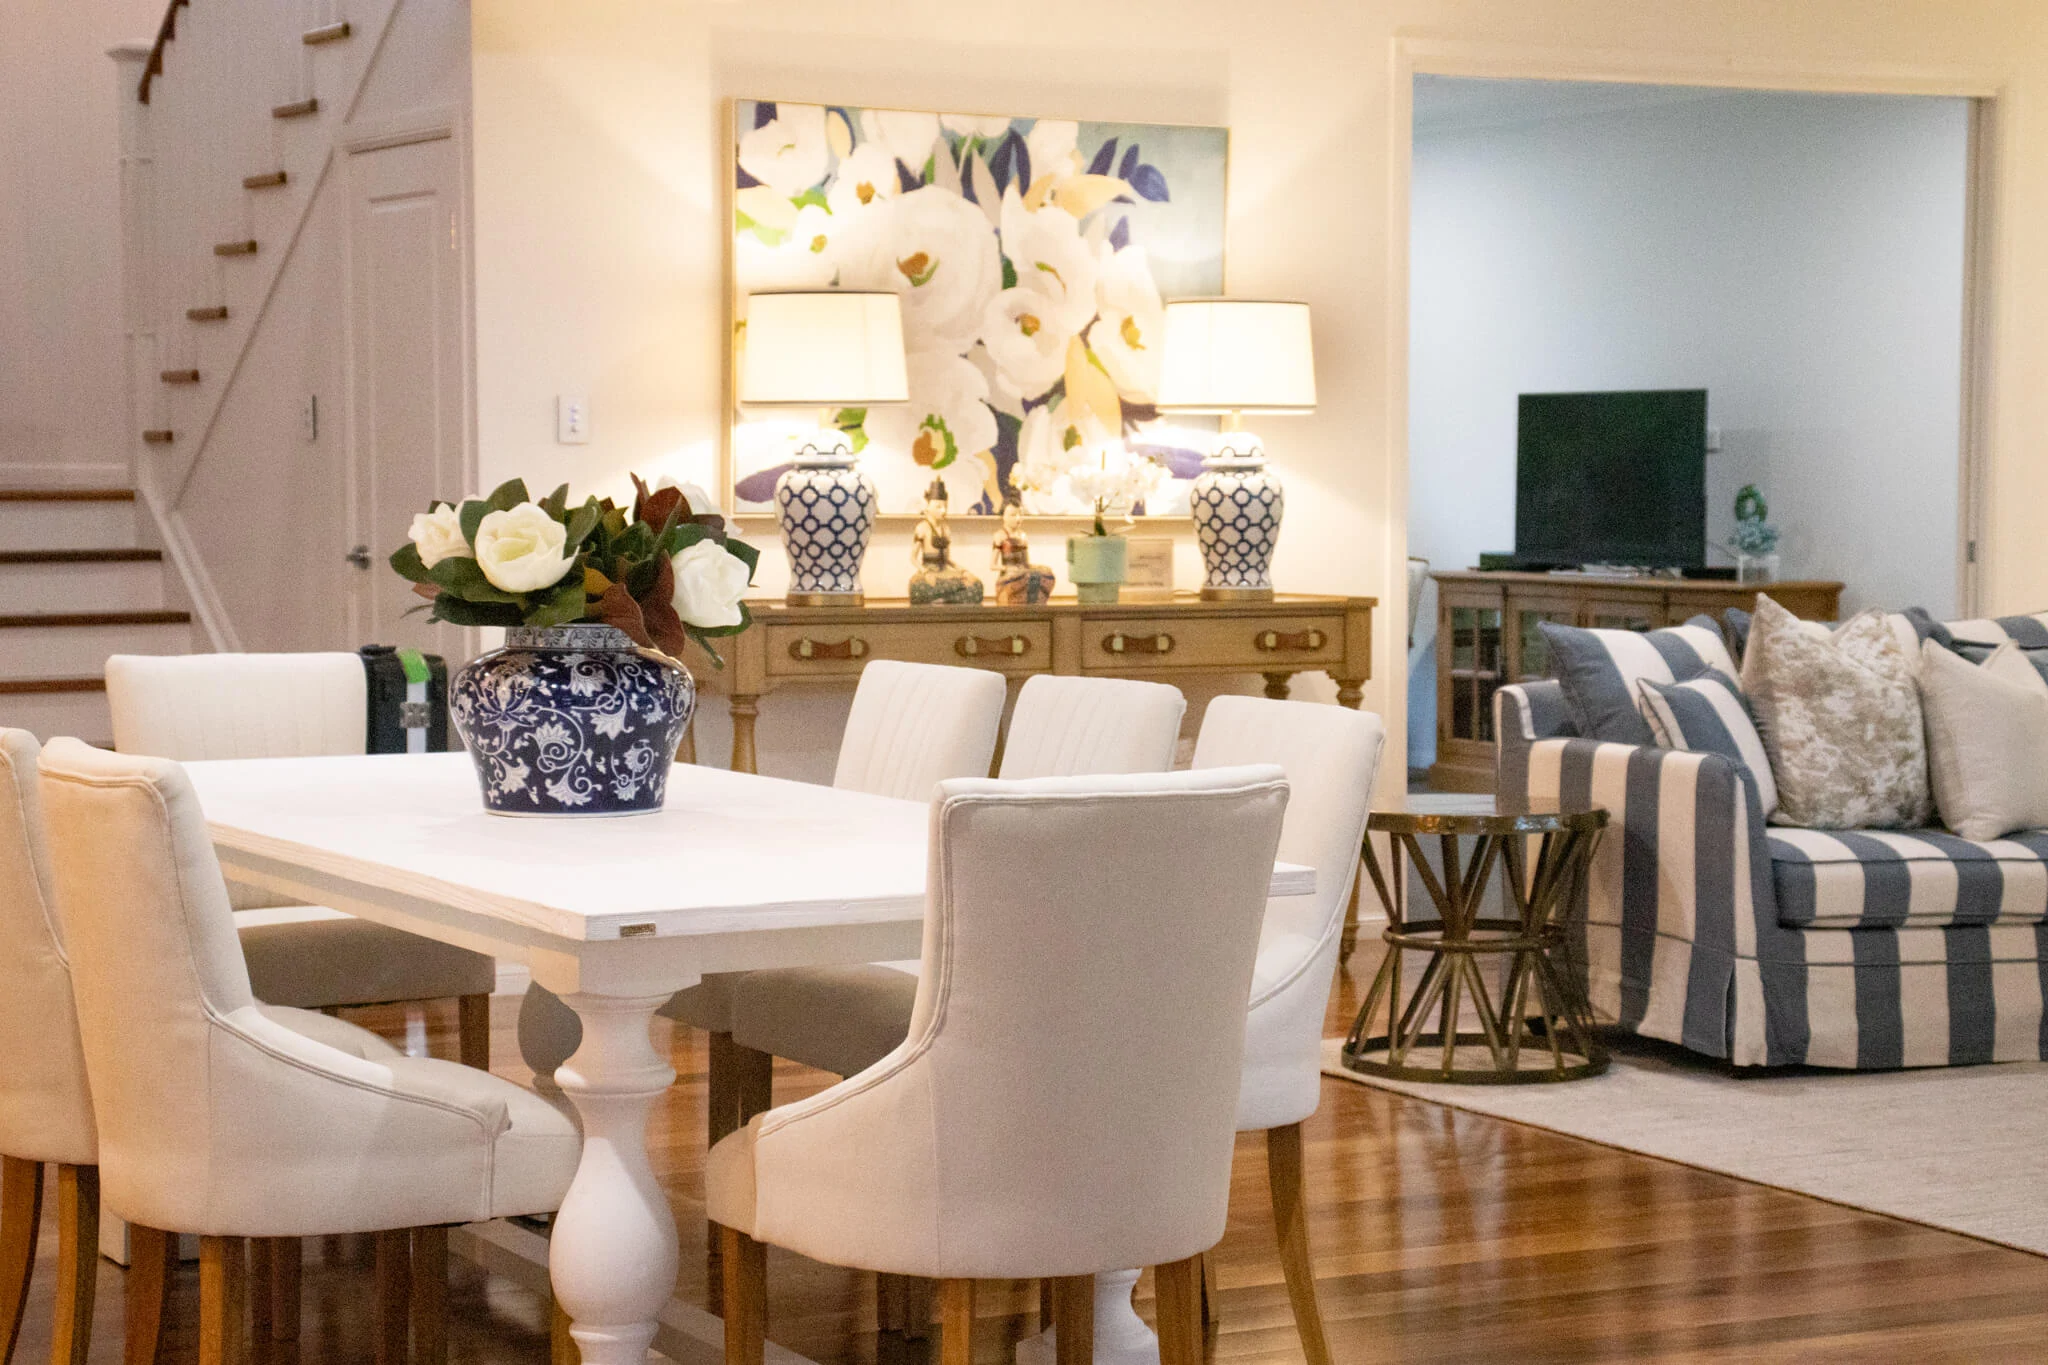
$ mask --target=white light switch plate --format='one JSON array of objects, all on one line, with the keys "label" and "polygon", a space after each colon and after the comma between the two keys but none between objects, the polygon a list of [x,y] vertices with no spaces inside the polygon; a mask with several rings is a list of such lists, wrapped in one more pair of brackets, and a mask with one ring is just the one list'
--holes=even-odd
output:
[{"label": "white light switch plate", "polygon": [[561,444],[587,444],[590,439],[590,414],[588,399],[579,395],[560,395],[557,400],[557,442]]}]

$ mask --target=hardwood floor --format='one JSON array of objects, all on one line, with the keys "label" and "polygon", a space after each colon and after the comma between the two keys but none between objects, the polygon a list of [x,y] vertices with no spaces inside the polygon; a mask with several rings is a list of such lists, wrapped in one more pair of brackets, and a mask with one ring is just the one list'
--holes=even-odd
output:
[{"label": "hardwood floor", "polygon": [[[1332,1352],[1338,1362],[1407,1361],[2048,1360],[2048,1259],[1356,1085],[1325,1081],[1323,1110],[1305,1126],[1309,1225]],[[1222,1317],[1208,1354],[1213,1362],[1300,1361],[1268,1208],[1264,1141],[1240,1140],[1229,1231],[1217,1254]],[[937,1365],[924,1346],[876,1334],[872,1278],[770,1252],[769,1337],[829,1365]],[[275,1365],[357,1365],[373,1357],[373,1249],[369,1237],[308,1243],[303,1346]],[[685,1250],[680,1292],[703,1301],[702,1134],[706,1052],[702,1036],[677,1027],[672,1052],[681,1080],[653,1122],[654,1149],[674,1201]],[[549,1350],[545,1307],[537,1297],[457,1261],[451,1273],[449,1353],[452,1362],[543,1362]],[[1036,1293],[1021,1286],[978,1294],[977,1361],[1007,1362],[1012,1341],[1036,1328]],[[354,1020],[444,1057],[457,1054],[457,1010],[453,1002],[424,1009],[353,1011]],[[21,1365],[48,1359],[56,1248],[52,1200],[17,1361]],[[123,1272],[102,1261],[91,1362],[119,1362]],[[182,1266],[174,1284],[168,1360],[196,1359],[197,1264]],[[1347,1022],[1374,964],[1362,947],[1331,1006],[1332,1031]],[[501,1073],[521,1080],[510,1001],[497,1001],[493,1042]],[[776,1069],[779,1100],[820,1089],[831,1078],[785,1065]],[[1140,1311],[1152,1314],[1150,1277],[1140,1285]]]}]

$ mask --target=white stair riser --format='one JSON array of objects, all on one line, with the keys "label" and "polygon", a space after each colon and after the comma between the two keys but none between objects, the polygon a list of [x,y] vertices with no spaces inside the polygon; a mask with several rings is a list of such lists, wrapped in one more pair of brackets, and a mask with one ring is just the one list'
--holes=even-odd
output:
[{"label": "white stair riser", "polygon": [[158,562],[87,562],[50,564],[0,564],[0,614],[43,612],[114,611],[159,609],[164,605],[163,566]]},{"label": "white stair riser", "polygon": [[17,550],[127,548],[136,545],[136,504],[126,501],[0,501],[0,549]]},{"label": "white stair riser", "polygon": [[166,625],[72,626],[40,626],[0,628],[0,678],[83,677],[103,675],[106,658],[115,653],[156,654],[179,654],[191,652],[191,626],[183,623]]},{"label": "white stair riser", "polygon": [[111,740],[112,732],[106,696],[101,692],[0,694],[0,726],[28,730],[44,743],[55,736],[70,736],[97,743]]}]

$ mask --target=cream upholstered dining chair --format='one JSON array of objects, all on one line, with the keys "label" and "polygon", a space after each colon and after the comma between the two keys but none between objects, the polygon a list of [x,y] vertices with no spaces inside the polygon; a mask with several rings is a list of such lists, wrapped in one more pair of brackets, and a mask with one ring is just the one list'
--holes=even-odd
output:
[{"label": "cream upholstered dining chair", "polygon": [[[925,802],[942,779],[989,774],[1007,693],[1002,675],[981,669],[876,659],[863,668],[844,731],[833,782],[834,788]],[[733,1130],[749,1115],[767,1107],[770,1057],[733,1052],[730,1015],[733,985],[740,973],[720,973],[678,994],[658,1012],[710,1034],[708,1124],[711,1143]],[[581,1026],[573,1012],[543,988],[531,985],[522,1004],[519,1033],[522,1055],[538,1076],[549,1078],[580,1044]]]},{"label": "cream upholstered dining chair", "polygon": [[1292,793],[1279,845],[1279,859],[1315,868],[1317,885],[1313,896],[1275,897],[1267,904],[1249,1004],[1237,1123],[1240,1132],[1266,1132],[1272,1205],[1291,1304],[1309,1365],[1328,1365],[1331,1360],[1317,1301],[1303,1205],[1302,1123],[1318,1109],[1321,1091],[1322,1038],[1349,901],[1385,738],[1380,717],[1335,706],[1221,695],[1210,702],[1197,738],[1193,769],[1225,769],[1249,763],[1278,763],[1287,774]]},{"label": "cream upholstered dining chair", "polygon": [[[217,653],[180,656],[111,656],[105,669],[116,750],[180,761],[360,754],[366,752],[368,703],[363,661],[351,652],[266,654]],[[460,1056],[466,1064],[488,1070],[490,1055],[489,998],[496,985],[496,963],[488,956],[350,916],[327,907],[295,905],[238,886],[230,890],[255,996],[269,1004],[316,1009],[447,998],[458,999]]]},{"label": "cream upholstered dining chair", "polygon": [[1183,773],[944,783],[934,806],[922,967],[909,1037],[874,1066],[809,1099],[759,1115],[712,1150],[707,1163],[708,1214],[723,1230],[728,1365],[755,1365],[763,1359],[765,1243],[825,1262],[942,1282],[943,1360],[969,1361],[976,1280],[1053,1278],[1065,1360],[1088,1360],[1093,1275],[1136,1263],[1157,1266],[1163,1365],[1193,1365],[1202,1358],[1198,1257],[1222,1237],[1227,1209],[1247,994],[1288,788],[1276,766]]},{"label": "cream upholstered dining chair", "polygon": [[408,1315],[422,1365],[436,1365],[442,1354],[447,1226],[555,1210],[569,1186],[581,1149],[575,1124],[536,1095],[473,1068],[431,1059],[355,1055],[282,1026],[255,1002],[201,809],[184,772],[170,760],[107,754],[72,740],[55,740],[39,763],[52,883],[68,946],[82,1049],[90,1082],[102,1189],[109,1208],[134,1224],[201,1237],[201,1364],[237,1365],[242,1356],[248,1239],[260,1239],[259,1253],[309,1235],[376,1232],[382,1285],[411,1284],[411,1313],[380,1299],[378,1360],[404,1361]]},{"label": "cream upholstered dining chair", "polygon": [[[98,1143],[64,937],[54,910],[38,786],[38,744],[25,730],[0,729],[0,974],[8,984],[0,993],[0,1365],[7,1365],[17,1341],[37,1247],[46,1163],[58,1166],[58,1275],[52,1358],[60,1365],[82,1365],[89,1351],[98,1246]],[[153,1363],[171,1265],[168,1237],[149,1228],[130,1228],[132,1262],[128,1280],[128,1360]],[[273,1022],[362,1058],[389,1058],[398,1052],[373,1034],[316,1012],[262,1007]]]}]

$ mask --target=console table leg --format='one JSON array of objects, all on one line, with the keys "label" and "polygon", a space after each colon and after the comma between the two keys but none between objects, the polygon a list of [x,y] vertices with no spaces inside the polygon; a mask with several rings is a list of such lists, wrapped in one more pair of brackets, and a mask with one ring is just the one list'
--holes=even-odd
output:
[{"label": "console table leg", "polygon": [[1289,700],[1292,673],[1284,672],[1268,672],[1263,675],[1265,682],[1264,695],[1271,700]]},{"label": "console table leg", "polygon": [[731,765],[732,771],[758,773],[755,733],[759,699],[756,695],[733,694],[729,703],[732,728],[732,744]]},{"label": "console table leg", "polygon": [[1360,708],[1363,696],[1362,684],[1364,679],[1336,678],[1339,705],[1356,710]]}]

